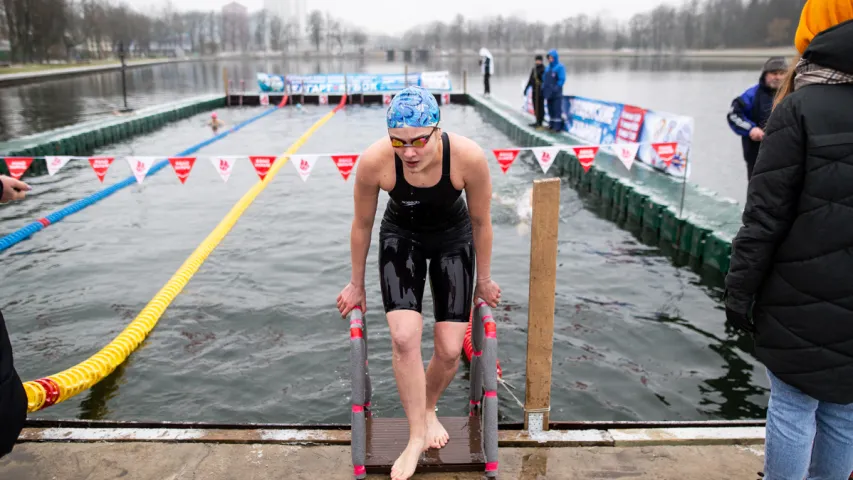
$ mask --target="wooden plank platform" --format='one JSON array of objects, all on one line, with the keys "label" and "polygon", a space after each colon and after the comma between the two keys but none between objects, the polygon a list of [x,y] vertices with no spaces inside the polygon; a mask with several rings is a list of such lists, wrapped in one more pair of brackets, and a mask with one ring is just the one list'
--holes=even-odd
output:
[{"label": "wooden plank platform", "polygon": [[[481,425],[479,415],[469,417],[438,417],[442,424],[448,432],[450,440],[442,449],[431,449],[421,455],[417,472],[485,472],[485,457],[482,447]],[[367,447],[366,468],[368,473],[387,474],[408,443],[409,433],[408,424],[406,418],[379,418],[373,417],[367,419],[366,425],[367,435]]]}]

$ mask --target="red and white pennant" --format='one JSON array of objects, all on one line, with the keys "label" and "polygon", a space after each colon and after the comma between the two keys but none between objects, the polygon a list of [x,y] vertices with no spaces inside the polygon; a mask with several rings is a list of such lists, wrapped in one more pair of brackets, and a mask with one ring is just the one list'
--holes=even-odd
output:
[{"label": "red and white pennant", "polygon": [[[566,151],[576,157],[584,170],[589,171],[602,147],[605,147],[623,163],[628,170],[633,167],[641,143],[620,143],[600,145],[563,145],[540,147],[493,149],[493,153],[503,173],[507,173],[522,151],[530,151],[546,175],[561,151]],[[358,161],[360,154],[342,153],[331,154],[305,154],[293,155],[289,157],[301,179],[307,181],[320,157],[330,157],[344,180],[347,181]],[[258,175],[260,181],[264,181],[273,165],[282,157],[250,155],[246,156],[217,156],[209,157],[212,165],[224,182],[228,182],[237,161],[241,159],[248,159]],[[101,156],[93,157],[47,156],[45,160],[49,175],[53,176],[63,168],[71,159],[83,159],[88,160],[99,181],[103,183],[109,169],[117,157]],[[129,156],[125,158],[138,183],[142,183],[155,163],[164,157],[142,156]],[[196,163],[197,157],[166,157],[181,184],[185,184]],[[18,179],[29,169],[34,159],[33,157],[3,157],[11,176]],[[677,143],[672,142],[650,144],[656,155],[667,168],[671,165],[677,152]]]},{"label": "red and white pennant", "polygon": [[[543,173],[547,173],[560,151],[567,151],[577,158],[583,169],[588,173],[601,147],[609,147],[613,154],[630,170],[635,160],[641,143],[620,143],[618,144],[592,145],[535,147],[502,149],[494,149],[493,153],[502,171],[506,173],[522,151],[530,151],[542,169]],[[666,167],[670,167],[677,150],[677,143],[673,142],[666,143],[651,143],[652,148],[664,163]]]},{"label": "red and white pennant", "polygon": [[[52,177],[73,159],[87,160],[99,181],[103,183],[110,168],[117,158],[124,158],[138,183],[143,183],[153,165],[164,157],[138,156],[114,157],[105,156],[89,157],[61,156],[46,156],[45,158],[48,174]],[[310,154],[290,156],[290,160],[294,165],[303,181],[307,181],[318,159],[322,157],[330,157],[344,180],[348,180],[361,154],[341,154]],[[209,158],[212,165],[224,182],[228,182],[237,161],[241,159],[248,159],[262,182],[265,179],[273,165],[280,159],[275,156],[250,156],[215,156]],[[185,184],[196,163],[197,157],[168,157],[167,159],[181,184]],[[3,157],[11,177],[18,179],[29,169],[34,159],[33,157]]]}]

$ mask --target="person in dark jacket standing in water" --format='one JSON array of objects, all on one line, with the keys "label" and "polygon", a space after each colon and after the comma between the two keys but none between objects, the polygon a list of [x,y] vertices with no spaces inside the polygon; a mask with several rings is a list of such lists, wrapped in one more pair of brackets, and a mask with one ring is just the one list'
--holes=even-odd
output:
[{"label": "person in dark jacket standing in water", "polygon": [[733,100],[727,116],[728,123],[732,130],[741,137],[744,158],[747,168],[747,179],[751,178],[761,142],[766,134],[764,130],[771,111],[774,97],[782,83],[788,68],[788,63],[784,57],[772,57],[764,64],[759,82]]},{"label": "person in dark jacket standing in water", "polygon": [[559,61],[559,57],[556,50],[552,49],[548,54],[547,58],[549,63],[543,75],[542,92],[543,97],[548,103],[549,126],[552,132],[558,133],[563,131],[562,111],[563,93],[563,86],[566,79],[565,68]]},{"label": "person in dark jacket standing in water", "polygon": [[[2,313],[0,313],[0,458],[11,452],[20,433],[23,428],[27,413],[27,396],[20,378],[14,366],[11,344]],[[24,199],[26,192],[30,190],[29,185],[16,179],[0,175],[0,203]]]},{"label": "person in dark jacket standing in water", "polygon": [[808,0],[804,6],[794,42],[801,56],[781,86],[751,178],[741,228],[732,243],[731,267],[726,278],[726,313],[729,323],[754,335],[756,356],[766,367],[770,385],[766,430],[764,480],[809,479],[844,480],[853,472],[853,19],[853,3],[849,0]]},{"label": "person in dark jacket standing in water", "polygon": [[525,88],[525,96],[528,89],[531,89],[532,101],[536,118],[536,122],[529,125],[537,128],[541,127],[544,120],[544,100],[541,89],[545,68],[542,55],[535,55],[535,65],[531,70],[528,82]]}]

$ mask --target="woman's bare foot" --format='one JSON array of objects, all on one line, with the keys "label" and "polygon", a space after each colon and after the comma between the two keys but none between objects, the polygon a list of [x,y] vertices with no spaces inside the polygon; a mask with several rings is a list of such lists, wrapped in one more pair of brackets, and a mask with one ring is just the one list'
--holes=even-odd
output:
[{"label": "woman's bare foot", "polygon": [[426,445],[424,439],[416,440],[410,439],[408,445],[395,462],[391,470],[391,476],[392,480],[408,480],[414,474],[421,454],[426,449]]},{"label": "woman's bare foot", "polygon": [[449,436],[446,430],[438,419],[435,411],[428,409],[426,415],[427,434],[426,439],[428,447],[438,449],[444,447],[449,440]]}]

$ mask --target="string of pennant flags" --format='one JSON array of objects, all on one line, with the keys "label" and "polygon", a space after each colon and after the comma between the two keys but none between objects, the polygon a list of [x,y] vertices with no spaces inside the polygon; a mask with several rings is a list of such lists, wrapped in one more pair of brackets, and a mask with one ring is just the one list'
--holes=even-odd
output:
[{"label": "string of pennant flags", "polygon": [[[505,175],[522,151],[531,151],[546,175],[560,151],[568,151],[576,157],[585,171],[589,171],[601,147],[609,147],[612,152],[630,170],[634,162],[641,143],[622,143],[616,144],[570,146],[564,145],[537,147],[495,149],[491,150]],[[103,183],[109,169],[117,158],[125,158],[138,183],[142,183],[154,163],[165,157],[159,156],[127,156],[121,157],[99,156],[90,157],[68,156],[45,156],[45,160],[49,176],[53,176],[73,159],[87,160],[100,182]],[[356,153],[332,153],[330,154],[308,154],[292,155],[288,157],[303,181],[307,181],[318,159],[330,157],[346,182],[361,155]],[[213,167],[225,183],[229,179],[236,161],[248,158],[262,182],[271,168],[280,156],[214,156],[208,157]],[[186,182],[199,157],[166,157],[171,165],[177,177],[182,184]],[[30,166],[35,157],[3,157],[11,176],[19,180]],[[673,162],[676,154],[677,142],[650,143],[655,152],[668,168]]]}]

